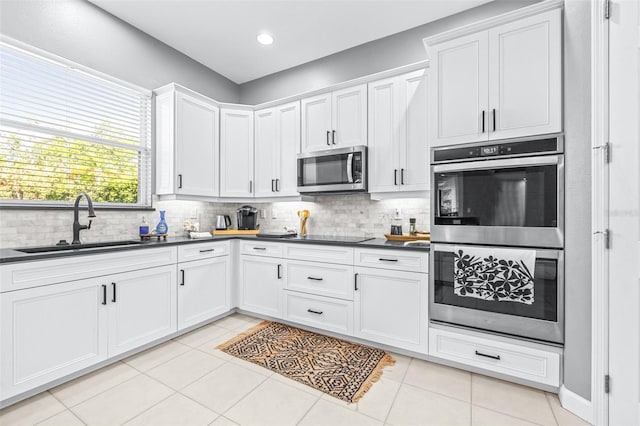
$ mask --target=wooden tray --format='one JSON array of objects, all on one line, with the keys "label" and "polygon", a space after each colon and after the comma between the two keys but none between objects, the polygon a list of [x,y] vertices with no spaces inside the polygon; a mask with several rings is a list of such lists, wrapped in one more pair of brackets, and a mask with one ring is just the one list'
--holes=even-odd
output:
[{"label": "wooden tray", "polygon": [[422,240],[429,241],[430,239],[430,234],[428,233],[419,233],[416,235],[411,235],[407,234],[399,235],[385,234],[386,239],[392,241],[413,241]]},{"label": "wooden tray", "polygon": [[212,231],[213,235],[255,235],[259,233],[261,231],[257,230],[214,230]]}]

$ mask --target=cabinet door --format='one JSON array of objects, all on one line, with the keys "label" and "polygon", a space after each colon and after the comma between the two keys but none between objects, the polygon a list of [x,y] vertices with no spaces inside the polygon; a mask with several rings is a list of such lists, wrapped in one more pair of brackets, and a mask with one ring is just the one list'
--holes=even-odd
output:
[{"label": "cabinet door", "polygon": [[171,194],[175,194],[177,186],[177,179],[175,168],[175,106],[174,91],[155,96],[155,103],[156,114],[155,127],[155,174],[156,195]]},{"label": "cabinet door", "polygon": [[177,282],[175,264],[160,267],[129,272],[105,277],[104,281],[109,286],[108,297],[108,352],[110,357],[130,350],[177,331],[176,310],[176,288]]},{"label": "cabinet door", "polygon": [[102,288],[96,278],[40,287],[0,294],[0,400],[4,399],[47,383],[100,362],[107,358],[106,317],[106,306],[102,305],[103,299]]},{"label": "cabinet door", "polygon": [[557,9],[545,13],[500,26],[489,30],[489,67],[490,85],[489,96],[490,122],[490,139],[499,139],[530,135],[560,132],[562,128],[561,49],[561,10]]},{"label": "cabinet door", "polygon": [[254,192],[256,197],[271,197],[276,195],[276,179],[278,174],[277,167],[279,163],[280,151],[280,145],[277,132],[278,112],[274,107],[269,109],[255,112],[255,188]]},{"label": "cabinet door", "polygon": [[301,126],[302,132],[301,138],[302,148],[302,152],[309,152],[329,149],[331,146],[331,93],[322,94],[301,100],[301,114],[302,122]]},{"label": "cabinet door", "polygon": [[276,195],[281,196],[295,196],[300,194],[297,191],[297,155],[300,151],[300,102],[294,102],[278,107],[278,136],[280,144],[280,154],[276,159],[277,180],[276,185]]},{"label": "cabinet door", "polygon": [[429,156],[427,112],[428,100],[428,76],[426,70],[421,70],[398,77],[400,104],[399,111],[402,117],[400,128],[400,142],[399,146],[400,152],[400,190],[409,191],[425,191],[429,189]]},{"label": "cabinet door", "polygon": [[369,83],[368,110],[369,118],[368,122],[369,132],[368,150],[369,162],[369,192],[390,192],[397,191],[399,187],[399,138],[401,113],[398,109],[400,106],[398,100],[398,86],[396,77]]},{"label": "cabinet door", "polygon": [[361,338],[410,350],[426,353],[428,344],[427,287],[427,274],[424,274],[368,268],[356,268],[355,315],[355,326],[354,335]]},{"label": "cabinet door", "polygon": [[221,113],[221,133],[220,150],[221,154],[220,171],[220,197],[253,197],[253,144],[254,140],[253,111],[226,109],[222,108]]},{"label": "cabinet door", "polygon": [[367,85],[364,84],[332,92],[332,131],[336,131],[332,136],[332,146],[339,147],[344,147],[360,145],[367,145]]},{"label": "cabinet door", "polygon": [[218,108],[210,104],[182,93],[176,92],[176,121],[175,126],[176,142],[176,190],[177,194],[204,196],[218,196],[218,190],[218,116],[219,112]]},{"label": "cabinet door", "polygon": [[228,256],[221,257],[182,263],[178,267],[178,326],[179,330],[212,318],[231,310],[230,279],[230,261]]},{"label": "cabinet door", "polygon": [[433,46],[430,50],[431,69],[430,112],[429,129],[430,127],[430,145],[443,145],[487,140],[488,86],[488,48],[487,44],[488,36],[486,31]]},{"label": "cabinet door", "polygon": [[247,311],[270,316],[276,318],[280,318],[282,314],[281,302],[283,273],[282,261],[279,259],[242,255],[240,261],[240,285],[239,304],[240,308]]}]

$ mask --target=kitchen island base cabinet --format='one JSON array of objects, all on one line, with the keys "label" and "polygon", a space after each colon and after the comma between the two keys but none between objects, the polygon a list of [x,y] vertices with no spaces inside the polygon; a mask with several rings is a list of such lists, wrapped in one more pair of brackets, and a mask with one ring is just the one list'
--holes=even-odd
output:
[{"label": "kitchen island base cabinet", "polygon": [[244,310],[250,312],[269,316],[275,318],[282,318],[282,289],[283,265],[282,259],[257,256],[253,256],[241,255],[240,266],[239,307]]},{"label": "kitchen island base cabinet", "polygon": [[107,358],[107,326],[106,317],[107,311],[103,304],[103,289],[93,278],[56,285],[44,286],[0,294],[0,390],[0,401],[42,385],[95,364]]},{"label": "kitchen island base cabinet", "polygon": [[357,267],[354,286],[354,304],[355,308],[354,329],[354,335],[360,338],[421,353],[426,353],[428,348],[428,335],[427,296],[428,274]]}]

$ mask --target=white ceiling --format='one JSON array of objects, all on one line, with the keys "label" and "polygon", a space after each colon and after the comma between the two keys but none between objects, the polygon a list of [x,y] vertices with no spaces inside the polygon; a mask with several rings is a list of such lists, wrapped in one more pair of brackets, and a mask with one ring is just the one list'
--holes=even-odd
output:
[{"label": "white ceiling", "polygon": [[[491,0],[372,0],[279,0],[88,0],[101,8],[239,84],[277,72],[374,40],[430,22],[488,2]],[[263,31],[270,33],[276,41],[270,46],[261,46],[256,41],[256,36]]]}]

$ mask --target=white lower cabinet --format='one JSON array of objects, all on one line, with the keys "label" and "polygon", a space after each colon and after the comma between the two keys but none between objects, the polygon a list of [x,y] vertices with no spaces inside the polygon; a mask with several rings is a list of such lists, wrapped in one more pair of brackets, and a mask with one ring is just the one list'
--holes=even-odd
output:
[{"label": "white lower cabinet", "polygon": [[161,267],[141,270],[114,275],[100,280],[109,287],[107,302],[108,310],[108,354],[111,357],[130,350],[177,331],[176,310],[176,270],[174,264]]},{"label": "white lower cabinet", "polygon": [[354,336],[376,342],[422,353],[426,353],[428,346],[428,318],[427,314],[428,298],[427,287],[428,283],[427,274],[362,267],[356,267],[354,299],[355,312],[354,325]]},{"label": "white lower cabinet", "polygon": [[0,294],[0,373],[0,400],[22,393],[158,339],[176,331],[176,267],[169,265],[49,285],[41,286]]},{"label": "white lower cabinet", "polygon": [[107,359],[107,325],[106,318],[107,310],[103,304],[103,288],[92,279],[56,284],[0,294],[0,401],[47,383]]},{"label": "white lower cabinet", "polygon": [[277,318],[282,318],[282,285],[284,269],[282,259],[257,256],[241,255],[240,261],[239,286],[239,307],[244,310]]},{"label": "white lower cabinet", "polygon": [[302,294],[290,291],[284,291],[284,318],[290,321],[314,327],[347,335],[353,335],[353,302],[351,301],[313,295],[307,294]]},{"label": "white lower cabinet", "polygon": [[432,327],[429,332],[429,354],[434,357],[441,358],[474,367],[480,368],[539,383],[556,387],[560,385],[560,371],[561,349],[531,343],[525,346],[524,342],[506,338],[485,337],[486,335],[469,331],[451,331]]},{"label": "white lower cabinet", "polygon": [[178,265],[178,331],[229,311],[231,307],[231,291],[230,262],[228,256],[182,263]]}]

